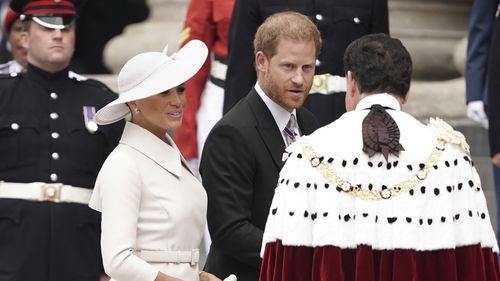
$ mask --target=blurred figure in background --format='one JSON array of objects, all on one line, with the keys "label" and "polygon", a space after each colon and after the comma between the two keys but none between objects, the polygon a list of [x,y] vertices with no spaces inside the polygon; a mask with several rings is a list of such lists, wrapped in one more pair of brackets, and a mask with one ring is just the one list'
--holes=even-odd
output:
[{"label": "blurred figure in background", "polygon": [[202,151],[204,142],[211,129],[222,116],[224,95],[224,83],[227,69],[228,33],[234,0],[191,0],[187,12],[184,29],[182,33],[181,46],[193,39],[201,40],[206,44],[211,54],[207,59],[204,65],[196,75],[185,83],[186,97],[189,101],[185,110],[182,126],[175,132],[174,139],[178,145],[181,152],[190,164],[193,170],[198,173],[199,156]]},{"label": "blurred figure in background", "polygon": [[23,24],[19,18],[19,14],[15,12],[9,8],[5,16],[3,23],[3,30],[8,39],[8,47],[12,56],[12,60],[0,65],[0,73],[3,74],[15,73],[22,72],[25,68],[27,64],[27,52],[26,48],[22,46],[21,41],[21,34],[23,31]]},{"label": "blurred figure in background", "polygon": [[[500,155],[494,156],[500,152],[500,145],[497,136],[500,136],[500,122],[497,111],[500,106],[498,90],[491,90],[494,88],[498,89],[499,77],[498,64],[498,43],[492,41],[492,37],[495,18],[498,18],[499,0],[477,0],[473,2],[469,23],[468,43],[466,61],[466,92],[467,116],[471,119],[487,129],[489,128],[490,143],[490,152],[493,159],[500,158]],[[497,229],[500,227],[500,159],[499,163],[493,166],[493,170],[497,210]],[[494,120],[488,121],[488,115]],[[499,236],[499,231],[497,230],[497,240]],[[490,88],[490,95],[488,95],[488,88]],[[496,47],[492,45],[497,43]]]}]

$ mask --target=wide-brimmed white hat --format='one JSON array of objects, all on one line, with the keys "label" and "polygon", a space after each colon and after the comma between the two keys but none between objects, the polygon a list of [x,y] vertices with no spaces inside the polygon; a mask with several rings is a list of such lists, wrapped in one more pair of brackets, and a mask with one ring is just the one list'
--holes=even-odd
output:
[{"label": "wide-brimmed white hat", "polygon": [[130,111],[126,103],[132,101],[143,99],[160,93],[175,87],[183,83],[196,74],[204,63],[208,54],[208,50],[206,46],[202,41],[196,40],[192,40],[175,53],[168,57],[166,48],[163,52],[148,52],[139,54],[130,59],[123,67],[118,76],[118,87],[119,97],[101,109],[95,114],[94,119],[97,124],[102,125],[113,123],[125,117]]}]

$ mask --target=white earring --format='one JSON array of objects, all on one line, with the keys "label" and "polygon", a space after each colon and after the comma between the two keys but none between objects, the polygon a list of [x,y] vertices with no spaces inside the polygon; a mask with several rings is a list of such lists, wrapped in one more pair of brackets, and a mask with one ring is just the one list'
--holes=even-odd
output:
[{"label": "white earring", "polygon": [[134,108],[134,112],[135,114],[139,114],[140,113],[140,109],[138,108]]}]

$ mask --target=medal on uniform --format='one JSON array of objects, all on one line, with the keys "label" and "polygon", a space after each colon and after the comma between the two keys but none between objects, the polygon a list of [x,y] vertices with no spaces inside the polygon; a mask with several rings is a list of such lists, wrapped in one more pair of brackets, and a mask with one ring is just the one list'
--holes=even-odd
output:
[{"label": "medal on uniform", "polygon": [[83,114],[84,118],[85,126],[88,131],[93,134],[94,133],[98,130],[98,126],[94,120],[93,122],[93,118],[96,112],[96,110],[94,106],[83,106]]}]

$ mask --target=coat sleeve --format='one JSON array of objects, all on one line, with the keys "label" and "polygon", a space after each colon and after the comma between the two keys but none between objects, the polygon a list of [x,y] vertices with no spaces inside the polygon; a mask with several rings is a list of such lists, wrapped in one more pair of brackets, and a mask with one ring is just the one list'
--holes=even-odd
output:
[{"label": "coat sleeve", "polygon": [[256,162],[248,144],[242,132],[231,126],[216,126],[209,135],[205,144],[200,165],[200,170],[203,179],[203,183],[208,195],[208,224],[213,246],[227,255],[241,262],[258,269],[261,261],[259,256],[262,240],[263,231],[251,223],[251,210],[254,191],[253,180]]},{"label": "coat sleeve", "polygon": [[[187,159],[198,158],[197,133],[196,114],[200,106],[200,99],[210,72],[210,56],[208,56],[202,68],[190,79],[185,84],[185,92],[187,103],[184,110],[182,126],[175,132],[174,140],[182,154]],[[216,28],[212,17],[213,11],[213,0],[191,0],[188,7],[183,32],[182,31],[181,47],[191,40],[196,39],[203,41],[207,46],[211,54],[213,52],[214,42],[216,38]]]},{"label": "coat sleeve", "polygon": [[487,67],[488,55],[493,27],[495,12],[498,4],[498,0],[484,0],[482,1],[475,1],[474,0],[469,22],[468,43],[467,50],[465,76],[466,80],[466,102],[475,101],[485,101],[487,91],[486,87]]},{"label": "coat sleeve", "polygon": [[249,91],[255,83],[256,79],[256,73],[254,67],[254,61],[253,42],[257,29],[263,20],[260,13],[257,0],[235,0],[229,34],[229,48],[228,69],[226,75],[223,114],[227,113],[237,102],[247,95]]},{"label": "coat sleeve", "polygon": [[151,281],[155,279],[158,273],[156,269],[134,254],[134,248],[136,244],[136,237],[137,223],[139,212],[141,196],[141,180],[136,167],[134,167],[134,160],[122,154],[113,152],[103,166],[98,177],[94,193],[98,202],[96,206],[101,209],[102,215],[102,223],[101,244],[103,261],[105,272],[114,279],[118,280],[143,281]]},{"label": "coat sleeve", "polygon": [[[497,110],[500,105],[500,54],[498,50],[500,49],[500,18],[496,18],[495,26],[491,44],[488,72],[488,92],[489,136],[490,150],[491,156],[500,153],[500,112]],[[495,0],[498,4],[500,0]]]}]

